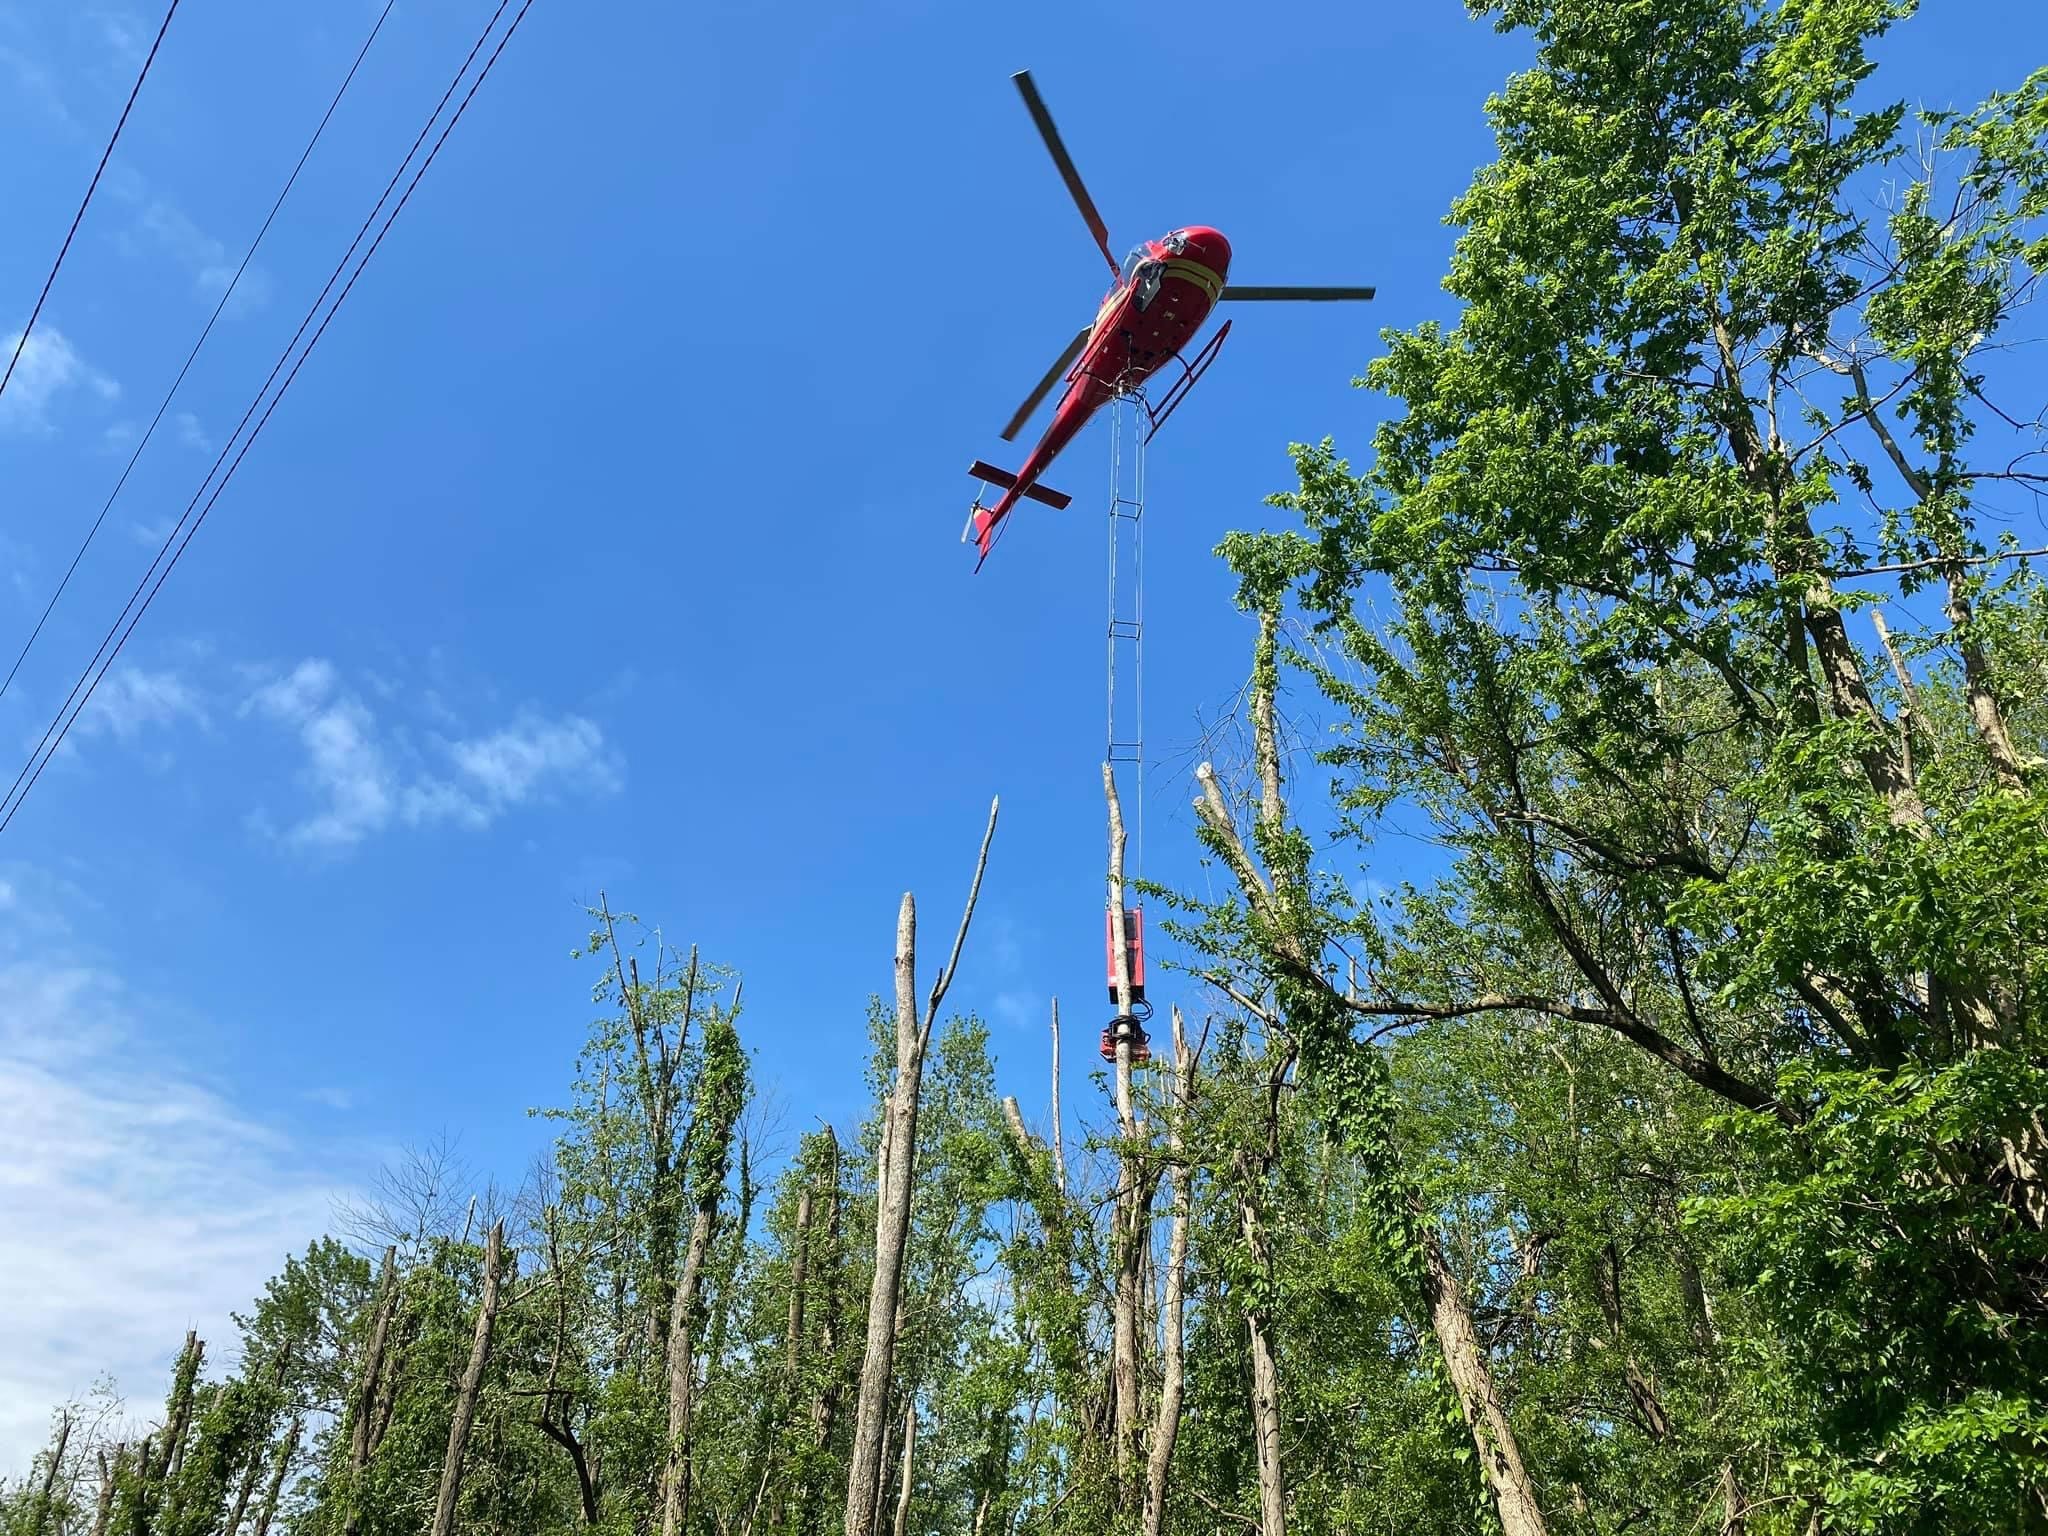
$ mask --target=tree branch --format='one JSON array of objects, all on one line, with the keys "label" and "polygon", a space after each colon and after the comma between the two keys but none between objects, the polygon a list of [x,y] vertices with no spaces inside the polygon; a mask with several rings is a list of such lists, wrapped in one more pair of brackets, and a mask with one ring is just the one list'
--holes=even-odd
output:
[{"label": "tree branch", "polygon": [[2048,556],[2048,547],[2000,552],[1979,556],[1935,556],[1922,559],[1825,572],[1830,578],[1840,580],[1901,573],[1927,569],[1961,567]]},{"label": "tree branch", "polygon": [[925,1020],[921,1034],[922,1042],[928,1042],[939,1007],[952,982],[977,904],[999,813],[999,797],[992,798],[988,820],[961,920],[946,964],[934,982],[928,1000]]}]

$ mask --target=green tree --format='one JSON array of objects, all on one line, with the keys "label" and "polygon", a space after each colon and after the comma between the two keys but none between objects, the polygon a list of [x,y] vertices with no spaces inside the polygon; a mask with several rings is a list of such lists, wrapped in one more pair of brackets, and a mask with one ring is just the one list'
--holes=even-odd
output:
[{"label": "green tree", "polygon": [[[1894,0],[1511,0],[1477,9],[1534,36],[1538,61],[1488,104],[1500,151],[1454,207],[1456,324],[1397,334],[1366,380],[1397,404],[1362,474],[1325,446],[1296,449],[1302,534],[1238,539],[1225,549],[1254,595],[1291,581],[1315,641],[1299,657],[1337,713],[1340,836],[1360,845],[1380,826],[1420,814],[1456,862],[1443,887],[1382,921],[1326,885],[1318,930],[1362,960],[1368,987],[1347,1009],[1382,1023],[1491,1015],[1603,1033],[1717,1105],[1716,1160],[1681,1187],[1697,1243],[1711,1244],[1763,1330],[1748,1353],[1758,1438],[1737,1460],[1783,1481],[1752,1529],[1791,1517],[1846,1531],[2037,1530],[2048,1517],[2048,1332],[2042,984],[2048,953],[2048,789],[2040,775],[2041,591],[2026,562],[1982,527],[1979,497],[2009,469],[1996,359],[2048,253],[2048,71],[1959,118],[1877,104],[1867,44],[1912,11]],[[1620,1359],[1638,1311],[1670,1302],[1623,1295]],[[1597,1249],[1574,1254],[1595,1313]],[[1900,187],[1888,211],[1870,211],[1880,175]],[[1904,164],[1915,132],[1938,152]]]}]

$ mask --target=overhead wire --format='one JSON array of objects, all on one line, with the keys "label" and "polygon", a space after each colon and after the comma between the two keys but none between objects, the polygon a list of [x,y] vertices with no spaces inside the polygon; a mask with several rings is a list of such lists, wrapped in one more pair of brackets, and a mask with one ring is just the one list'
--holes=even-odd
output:
[{"label": "overhead wire", "polygon": [[16,342],[4,373],[0,375],[0,394],[4,394],[94,195],[148,74],[181,0],[171,0],[155,39],[143,63],[122,111],[44,283],[28,320]]},{"label": "overhead wire", "polygon": [[[135,608],[135,596],[118,616],[92,662],[86,668],[63,705],[61,705],[41,740],[5,798],[0,798],[5,814],[0,814],[0,834],[6,831],[82,712],[87,707],[100,682],[102,681],[197,532],[245,458],[533,5],[533,0],[524,0],[497,44],[386,218],[368,248],[357,262],[355,268],[306,345],[293,363],[281,386],[271,397],[255,427],[249,433],[195,518],[192,509],[206,493],[206,485],[212,479],[212,470],[167,538],[163,549],[168,550],[172,539],[178,539],[180,529],[185,531],[161,572]],[[409,163],[489,37],[511,0],[502,0],[369,216],[236,429],[238,436],[269,389]],[[163,561],[162,549],[137,588],[138,595],[149,581],[149,574]],[[233,443],[232,437],[214,467],[216,471]],[[128,609],[134,607],[133,615],[122,629],[122,618],[127,617]],[[67,718],[64,710],[71,709]],[[72,700],[77,699],[73,708]]]},{"label": "overhead wire", "polygon": [[397,0],[387,0],[366,39],[242,259],[96,517],[7,674],[0,682],[0,698],[4,698],[101,528],[247,270],[394,7]]}]

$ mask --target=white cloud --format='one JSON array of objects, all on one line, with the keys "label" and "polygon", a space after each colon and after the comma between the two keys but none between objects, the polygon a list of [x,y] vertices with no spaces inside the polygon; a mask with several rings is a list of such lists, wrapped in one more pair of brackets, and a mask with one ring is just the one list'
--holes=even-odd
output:
[{"label": "white cloud", "polygon": [[310,659],[300,663],[293,671],[264,685],[251,698],[252,705],[279,719],[298,720],[311,713],[333,691],[337,675],[331,663],[318,659]]},{"label": "white cloud", "polygon": [[53,120],[68,128],[77,126],[50,72],[34,59],[14,48],[0,45],[0,66],[5,66],[15,79],[20,98],[34,103]]},{"label": "white cloud", "polygon": [[102,10],[93,13],[103,40],[120,63],[131,67],[140,63],[145,56],[150,35],[138,18],[126,14]]},{"label": "white cloud", "polygon": [[306,754],[305,776],[324,807],[288,830],[285,840],[301,846],[331,849],[348,848],[389,823],[394,799],[392,771],[376,738],[375,718],[356,698],[338,692],[333,664],[312,658],[258,690],[250,699],[251,708],[295,729]]},{"label": "white cloud", "polygon": [[121,742],[130,742],[148,727],[168,727],[186,718],[204,726],[209,720],[199,694],[174,671],[150,672],[138,667],[121,666],[107,674],[82,712],[72,734],[87,738],[108,733]]},{"label": "white cloud", "polygon": [[[437,743],[449,771],[429,771],[406,749],[403,735],[387,737],[370,707],[342,684],[333,663],[313,657],[257,688],[245,707],[294,730],[306,755],[303,778],[322,805],[281,834],[287,843],[332,851],[347,849],[395,822],[408,826],[455,825],[479,831],[514,807],[545,799],[559,788],[606,794],[620,787],[620,770],[597,725],[576,715],[552,720],[527,711],[494,733]],[[259,825],[270,826],[268,817],[259,812]],[[379,690],[390,703],[391,689]]]},{"label": "white cloud", "polygon": [[1027,990],[999,990],[990,998],[990,1012],[996,1020],[1011,1029],[1019,1030],[1044,1028],[1049,1015],[1043,997],[1036,992]]},{"label": "white cloud", "polygon": [[182,264],[200,273],[225,263],[228,250],[220,241],[205,233],[187,215],[171,204],[157,197],[148,203],[139,217],[140,227]]},{"label": "white cloud", "polygon": [[196,290],[207,299],[217,299],[234,284],[234,298],[229,312],[243,314],[266,303],[271,295],[271,281],[261,266],[253,263],[236,280],[239,263],[225,244],[202,229],[181,210],[161,197],[150,197],[138,217],[138,227],[180,265],[191,273]]},{"label": "white cloud", "polygon": [[187,1327],[197,1327],[215,1359],[228,1356],[234,1339],[229,1311],[244,1306],[286,1257],[330,1227],[337,1194],[312,1157],[179,1070],[151,1060],[147,1042],[164,1032],[109,974],[89,966],[39,960],[0,962],[0,1124],[7,1128],[7,1156],[0,1163],[0,1230],[10,1234],[7,1263],[0,1265],[0,1315],[8,1319],[9,1347],[0,1353],[0,1472],[24,1470],[46,1433],[49,1409],[110,1371],[139,1407],[157,1396]]},{"label": "white cloud", "polygon": [[205,433],[196,415],[188,411],[180,411],[174,417],[179,442],[185,446],[202,452],[211,450],[213,445]]},{"label": "white cloud", "polygon": [[606,757],[602,733],[592,721],[572,716],[551,722],[526,714],[509,727],[479,739],[454,742],[449,749],[459,771],[494,805],[517,805],[553,783],[578,784],[605,791],[618,788],[617,767]]},{"label": "white cloud", "polygon": [[[5,394],[0,394],[0,429],[45,434],[54,431],[50,410],[60,397],[81,391],[107,402],[119,397],[119,384],[87,363],[59,329],[41,324],[23,346]],[[15,330],[0,340],[0,369],[5,367],[4,357],[12,357],[22,334]]]}]

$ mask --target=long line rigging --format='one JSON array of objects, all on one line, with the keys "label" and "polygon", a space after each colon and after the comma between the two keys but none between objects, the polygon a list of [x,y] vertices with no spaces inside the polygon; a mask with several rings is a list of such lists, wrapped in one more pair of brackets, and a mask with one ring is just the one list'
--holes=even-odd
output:
[{"label": "long line rigging", "polygon": [[[4,834],[200,528],[530,10],[533,0],[524,0],[481,69],[195,518],[192,510],[206,492],[206,484],[234,444],[232,436],[205,480],[138,585],[136,594],[118,617],[100,648],[53,718],[40,741],[1,804],[5,806],[4,815],[0,815],[0,833]],[[262,403],[266,394],[421,144],[488,39],[511,0],[502,0],[405,158],[238,425],[237,435]],[[161,561],[163,569],[143,596],[143,586],[149,582],[149,576]],[[164,552],[185,531],[166,562]],[[122,617],[126,617],[132,607],[134,617],[128,618],[125,629],[121,628]]]},{"label": "long line rigging", "polygon": [[[1132,816],[1123,824],[1126,835],[1135,831],[1135,858],[1113,856],[1106,936],[1110,999],[1120,1010],[1103,1032],[1100,1051],[1106,1060],[1116,1061],[1118,1044],[1128,1041],[1132,1063],[1150,1060],[1145,1024],[1153,1012],[1144,992],[1145,954],[1142,905],[1132,901],[1128,883],[1143,876],[1145,773],[1143,729],[1143,574],[1146,446],[1153,420],[1140,382],[1127,381],[1109,402],[1110,490],[1108,505],[1106,664],[1107,766],[1114,779],[1121,767],[1133,770]],[[1119,942],[1123,951],[1123,967],[1118,964]]]},{"label": "long line rigging", "polygon": [[1115,397],[1109,410],[1111,479],[1108,518],[1107,711],[1107,761],[1135,766],[1134,818],[1135,870],[1142,877],[1144,849],[1143,630],[1143,578],[1146,434],[1142,399],[1133,392]]},{"label": "long line rigging", "polygon": [[0,698],[4,698],[93,542],[233,295],[262,243],[394,7],[397,0],[387,1],[265,218],[142,435],[4,679],[0,681]]},{"label": "long line rigging", "polygon": [[139,72],[78,209],[70,225],[29,317],[16,341],[4,372],[0,374],[0,394],[4,394],[85,215],[155,59],[181,0],[171,0],[157,34]]}]

